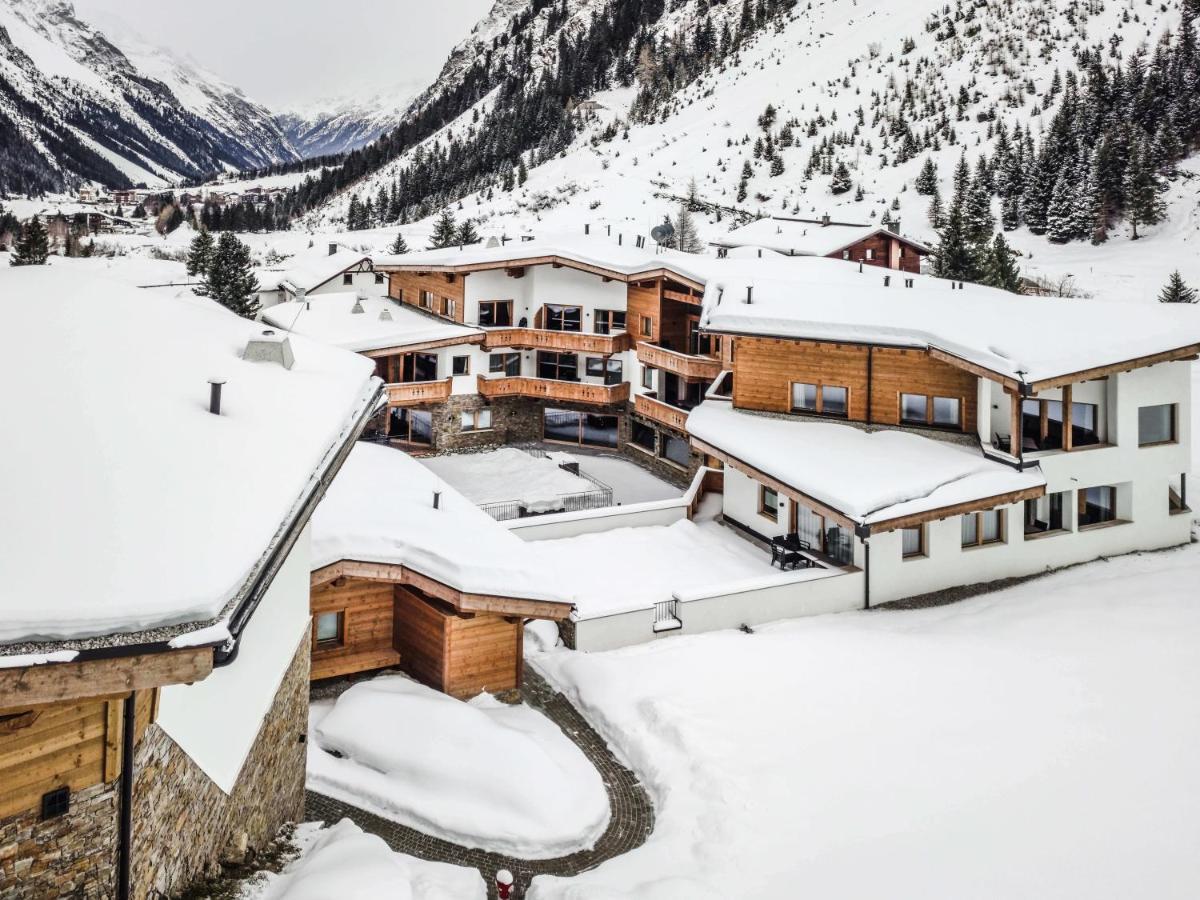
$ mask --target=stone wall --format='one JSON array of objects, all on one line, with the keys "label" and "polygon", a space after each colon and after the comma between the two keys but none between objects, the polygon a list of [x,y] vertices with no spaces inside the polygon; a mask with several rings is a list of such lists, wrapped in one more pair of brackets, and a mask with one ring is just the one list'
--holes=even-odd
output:
[{"label": "stone wall", "polygon": [[6,900],[35,900],[64,897],[91,899],[112,897],[115,891],[117,783],[99,784],[72,794],[70,810],[64,816],[41,822],[39,809],[0,821],[0,896]]},{"label": "stone wall", "polygon": [[[659,455],[664,436],[669,435],[687,440],[687,435],[667,428],[649,419],[631,412],[623,424],[620,450],[622,455],[646,469],[659,478],[682,487],[688,486],[703,463],[703,455],[693,448],[689,454],[689,464],[686,469]],[[654,452],[632,443],[632,424],[634,420],[653,429],[656,434]]]},{"label": "stone wall", "polygon": [[133,879],[138,898],[177,894],[193,880],[216,872],[221,860],[241,860],[247,848],[265,848],[283,823],[303,818],[306,748],[300,739],[307,731],[310,643],[307,631],[298,648],[231,795],[223,793],[157,725],[150,728],[138,749],[135,791]]}]

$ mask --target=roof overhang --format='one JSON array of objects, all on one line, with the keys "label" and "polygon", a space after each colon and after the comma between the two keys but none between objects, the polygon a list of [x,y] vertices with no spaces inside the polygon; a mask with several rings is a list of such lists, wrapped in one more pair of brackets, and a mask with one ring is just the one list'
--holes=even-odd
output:
[{"label": "roof overhang", "polygon": [[191,648],[140,653],[135,655],[115,655],[78,661],[0,669],[0,708],[20,708],[159,687],[164,685],[193,683],[205,679],[213,669],[213,654],[211,645]]},{"label": "roof overhang", "polygon": [[468,344],[481,344],[486,336],[482,333],[478,333],[459,337],[449,338],[405,344],[389,344],[388,346],[369,350],[358,351],[361,355],[371,358],[385,357],[400,353],[415,352]]},{"label": "roof overhang", "polygon": [[626,283],[665,278],[669,278],[697,291],[704,291],[704,284],[691,277],[675,271],[665,266],[629,272],[625,272],[559,254],[533,256],[520,256],[477,263],[455,264],[377,264],[374,271],[383,272],[437,273],[466,275],[475,272],[522,268],[545,265],[571,269]]},{"label": "roof overhang", "polygon": [[310,587],[315,587],[332,582],[339,578],[349,577],[413,587],[432,597],[450,604],[459,612],[484,613],[558,621],[567,618],[573,609],[573,603],[538,600],[462,591],[434,579],[407,566],[391,563],[380,563],[357,560],[342,560],[312,571],[310,578]]}]

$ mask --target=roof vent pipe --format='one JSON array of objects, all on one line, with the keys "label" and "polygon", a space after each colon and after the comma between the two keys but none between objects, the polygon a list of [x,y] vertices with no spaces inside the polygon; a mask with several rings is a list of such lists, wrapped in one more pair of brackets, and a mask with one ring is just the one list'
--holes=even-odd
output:
[{"label": "roof vent pipe", "polygon": [[884,277],[883,275],[884,286],[886,287],[890,286],[890,277],[889,275],[885,275]]},{"label": "roof vent pipe", "polygon": [[864,270],[864,264],[860,259],[859,264],[859,273],[862,274]]},{"label": "roof vent pipe", "polygon": [[216,378],[210,378],[208,382],[210,386],[210,396],[209,413],[216,415],[220,415],[221,411],[222,386],[226,383],[224,379]]},{"label": "roof vent pipe", "polygon": [[745,301],[747,305],[752,304],[752,299],[753,285],[747,285],[746,299]]},{"label": "roof vent pipe", "polygon": [[338,244],[335,242],[328,242],[328,255],[331,256],[335,255],[338,251]]},{"label": "roof vent pipe", "polygon": [[433,509],[440,509],[440,503],[441,491],[433,491]]}]

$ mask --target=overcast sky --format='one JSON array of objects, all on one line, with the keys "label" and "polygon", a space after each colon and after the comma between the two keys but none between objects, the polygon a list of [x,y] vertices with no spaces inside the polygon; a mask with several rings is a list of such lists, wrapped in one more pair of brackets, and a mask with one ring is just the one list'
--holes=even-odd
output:
[{"label": "overcast sky", "polygon": [[435,77],[450,50],[490,8],[490,0],[234,0],[74,0],[78,16],[104,30],[111,30],[115,19],[151,42],[170,47],[243,89],[252,98],[275,108],[325,97],[364,93],[372,95],[397,85],[425,85]]}]

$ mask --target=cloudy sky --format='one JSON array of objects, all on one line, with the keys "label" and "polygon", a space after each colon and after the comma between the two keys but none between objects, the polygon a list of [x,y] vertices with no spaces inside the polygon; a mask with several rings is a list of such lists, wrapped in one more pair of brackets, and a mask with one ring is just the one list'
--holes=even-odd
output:
[{"label": "cloudy sky", "polygon": [[74,0],[78,16],[109,32],[128,28],[150,42],[170,47],[243,89],[249,96],[274,108],[310,102],[319,98],[360,94],[373,95],[396,86],[425,86],[438,72],[448,52],[490,8],[489,0],[240,0]]}]

